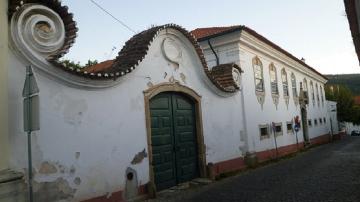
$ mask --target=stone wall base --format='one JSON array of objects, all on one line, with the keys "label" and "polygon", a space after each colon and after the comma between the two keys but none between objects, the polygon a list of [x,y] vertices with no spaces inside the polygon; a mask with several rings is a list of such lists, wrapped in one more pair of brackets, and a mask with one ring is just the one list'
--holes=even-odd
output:
[{"label": "stone wall base", "polygon": [[2,170],[4,171],[0,171],[0,202],[22,202],[27,201],[26,193],[26,186],[23,178],[23,174],[22,173],[18,173],[11,170]]},{"label": "stone wall base", "polygon": [[[244,158],[242,157],[232,159],[220,162],[214,163],[209,163],[208,168],[208,173],[211,174],[210,178],[214,178],[219,175],[239,171],[245,169],[249,167],[256,167],[257,164],[278,158],[286,156],[299,151],[304,148],[304,142],[299,142],[298,144],[294,144],[281,147],[277,149],[273,149],[252,153],[247,154]],[[119,191],[114,193],[110,196],[102,196],[90,199],[83,201],[84,202],[124,202],[126,201],[123,196],[123,191]],[[330,134],[319,136],[310,140],[311,145],[315,145],[324,144],[330,142]],[[139,189],[139,196],[145,196],[148,192],[145,185],[141,185]]]}]

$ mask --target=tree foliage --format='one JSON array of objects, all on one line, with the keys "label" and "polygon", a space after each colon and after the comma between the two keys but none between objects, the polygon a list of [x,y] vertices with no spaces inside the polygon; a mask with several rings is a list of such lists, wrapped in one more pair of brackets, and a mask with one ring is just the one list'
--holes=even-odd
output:
[{"label": "tree foliage", "polygon": [[80,69],[90,66],[97,64],[98,64],[98,61],[96,60],[91,60],[89,59],[85,65],[81,65],[80,62],[76,62],[72,60],[65,59],[61,61],[66,67],[71,67],[75,69]]},{"label": "tree foliage", "polygon": [[326,85],[325,90],[326,99],[328,100],[337,102],[337,114],[339,121],[352,122],[356,124],[360,124],[360,106],[358,106],[354,105],[354,99],[353,95],[351,91],[347,86],[339,85]]},{"label": "tree foliage", "polygon": [[329,79],[327,83],[327,84],[332,85],[341,85],[346,86],[350,89],[354,96],[355,95],[360,95],[360,74],[339,74],[335,75],[327,75],[325,76]]}]

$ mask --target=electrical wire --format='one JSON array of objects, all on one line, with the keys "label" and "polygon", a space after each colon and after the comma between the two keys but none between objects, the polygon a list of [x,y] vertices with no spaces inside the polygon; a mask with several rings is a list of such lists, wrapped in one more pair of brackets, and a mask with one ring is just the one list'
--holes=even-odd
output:
[{"label": "electrical wire", "polygon": [[108,11],[101,6],[93,0],[90,0],[90,1],[104,12],[110,16],[115,20],[120,23],[120,24],[126,28],[130,31],[134,33],[136,33],[136,31],[135,31],[123,22],[117,18]]}]

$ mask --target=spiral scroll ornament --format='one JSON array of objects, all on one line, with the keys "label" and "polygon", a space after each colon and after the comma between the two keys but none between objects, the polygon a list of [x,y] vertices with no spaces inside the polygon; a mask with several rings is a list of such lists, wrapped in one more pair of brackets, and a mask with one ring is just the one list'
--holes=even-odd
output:
[{"label": "spiral scroll ornament", "polygon": [[65,27],[61,17],[56,12],[45,6],[37,4],[26,4],[14,14],[11,20],[11,29],[12,41],[17,51],[18,51],[25,57],[32,62],[39,63],[37,62],[47,63],[46,59],[61,50],[65,42]]}]

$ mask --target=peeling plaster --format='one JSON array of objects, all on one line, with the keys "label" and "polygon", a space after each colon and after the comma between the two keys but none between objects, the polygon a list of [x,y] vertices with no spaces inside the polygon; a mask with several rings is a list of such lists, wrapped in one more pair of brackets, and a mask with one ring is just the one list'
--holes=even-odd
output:
[{"label": "peeling plaster", "polygon": [[169,79],[170,84],[171,83],[174,83],[175,81],[174,75],[173,77],[172,75]]},{"label": "peeling plaster", "polygon": [[76,177],[73,182],[74,182],[75,185],[80,185],[81,183],[81,178],[80,177]]},{"label": "peeling plaster", "polygon": [[138,164],[142,162],[145,157],[146,159],[147,155],[145,148],[144,147],[143,151],[142,151],[135,155],[132,161],[131,160],[131,164]]},{"label": "peeling plaster", "polygon": [[147,84],[148,87],[150,88],[154,86],[154,85],[150,80]]},{"label": "peeling plaster", "polygon": [[185,74],[181,73],[180,72],[180,77],[182,81],[186,84],[186,78]]},{"label": "peeling plaster", "polygon": [[47,161],[43,161],[41,165],[39,171],[40,174],[53,174],[58,172],[58,170],[56,166],[51,163]]},{"label": "peeling plaster", "polygon": [[55,181],[51,182],[34,182],[34,201],[44,202],[51,201],[69,200],[72,199],[76,191],[76,189],[71,188],[68,182],[63,178],[57,178]]}]

